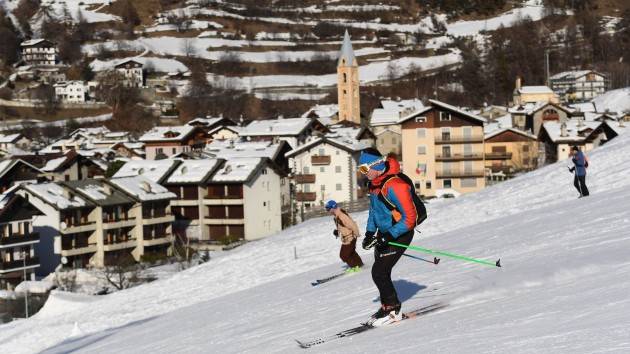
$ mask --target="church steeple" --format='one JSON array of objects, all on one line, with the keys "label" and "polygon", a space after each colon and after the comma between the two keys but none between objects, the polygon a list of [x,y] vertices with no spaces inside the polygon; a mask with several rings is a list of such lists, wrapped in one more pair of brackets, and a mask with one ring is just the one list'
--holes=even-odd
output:
[{"label": "church steeple", "polygon": [[344,35],[344,39],[340,50],[337,69],[338,77],[338,94],[339,120],[347,120],[361,124],[360,112],[359,91],[358,63],[355,56],[348,31],[346,30]]},{"label": "church steeple", "polygon": [[356,60],[352,46],[349,34],[347,30],[345,30],[344,38],[340,52],[338,63],[338,66],[357,66]]}]

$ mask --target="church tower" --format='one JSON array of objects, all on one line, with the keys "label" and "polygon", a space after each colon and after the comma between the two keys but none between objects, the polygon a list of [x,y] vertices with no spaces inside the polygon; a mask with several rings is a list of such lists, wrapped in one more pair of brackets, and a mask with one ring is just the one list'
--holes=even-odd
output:
[{"label": "church tower", "polygon": [[346,120],[361,124],[360,112],[359,89],[358,64],[354,54],[348,31],[346,29],[338,61],[337,73],[338,75],[338,95],[339,117],[339,121]]}]

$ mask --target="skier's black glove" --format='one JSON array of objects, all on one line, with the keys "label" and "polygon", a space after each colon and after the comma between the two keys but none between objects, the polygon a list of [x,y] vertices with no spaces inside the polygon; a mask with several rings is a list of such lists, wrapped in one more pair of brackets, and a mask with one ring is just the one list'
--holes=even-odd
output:
[{"label": "skier's black glove", "polygon": [[388,232],[384,232],[386,233],[379,233],[378,242],[377,240],[376,249],[380,252],[384,252],[389,246],[389,242],[395,241],[394,237]]},{"label": "skier's black glove", "polygon": [[367,231],[365,234],[364,241],[363,239],[362,245],[363,249],[368,250],[372,248],[377,243],[378,239],[375,234],[374,232]]},{"label": "skier's black glove", "polygon": [[573,173],[575,169],[575,167],[568,167],[569,171],[569,172]]},{"label": "skier's black glove", "polygon": [[338,232],[338,231],[336,228],[333,232],[333,234],[337,239],[339,237]]}]

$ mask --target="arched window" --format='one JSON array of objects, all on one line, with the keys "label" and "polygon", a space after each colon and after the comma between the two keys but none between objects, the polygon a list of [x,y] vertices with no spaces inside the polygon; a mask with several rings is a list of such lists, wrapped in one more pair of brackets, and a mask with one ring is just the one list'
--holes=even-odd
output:
[{"label": "arched window", "polygon": [[347,74],[345,73],[343,73],[343,82],[346,83],[347,81]]}]

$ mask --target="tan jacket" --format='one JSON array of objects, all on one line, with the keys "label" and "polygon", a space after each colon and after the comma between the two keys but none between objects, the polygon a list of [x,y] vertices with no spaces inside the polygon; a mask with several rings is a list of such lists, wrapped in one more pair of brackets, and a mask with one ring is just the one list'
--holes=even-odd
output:
[{"label": "tan jacket", "polygon": [[355,239],[359,236],[359,231],[358,226],[354,220],[347,214],[343,210],[338,217],[335,217],[335,222],[338,232],[339,236],[341,239],[342,244],[346,245],[351,243]]}]

